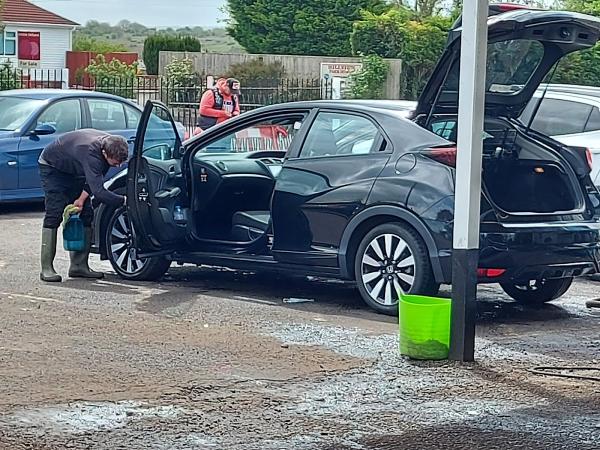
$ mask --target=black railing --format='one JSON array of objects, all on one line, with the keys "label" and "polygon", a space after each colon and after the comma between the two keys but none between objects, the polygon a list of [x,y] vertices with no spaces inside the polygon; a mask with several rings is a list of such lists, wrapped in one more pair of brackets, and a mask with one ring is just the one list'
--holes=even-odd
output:
[{"label": "black railing", "polygon": [[[206,80],[199,80],[192,84],[183,85],[173,80],[155,76],[131,76],[127,77],[111,76],[95,79],[88,76],[77,79],[70,85],[65,70],[13,69],[6,66],[0,66],[0,90],[44,88],[80,89],[108,93],[131,100],[143,106],[147,100],[159,100],[169,106],[175,119],[183,124],[191,135],[196,123],[200,98],[207,88]],[[316,79],[277,79],[275,80],[260,80],[244,83],[240,97],[240,110],[244,112],[264,106],[287,102],[329,99],[333,98],[333,86],[331,81]]]},{"label": "black railing", "polygon": [[66,72],[60,69],[13,69],[5,65],[0,65],[0,91],[14,89],[55,88],[62,89],[68,87],[68,80],[66,77]]}]

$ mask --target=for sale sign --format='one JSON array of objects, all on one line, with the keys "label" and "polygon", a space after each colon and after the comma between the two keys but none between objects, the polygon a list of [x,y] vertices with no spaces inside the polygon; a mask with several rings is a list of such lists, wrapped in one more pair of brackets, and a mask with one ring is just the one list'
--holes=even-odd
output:
[{"label": "for sale sign", "polygon": [[29,32],[31,31],[24,32],[20,31],[18,34],[18,52],[19,66],[25,68],[37,68],[40,64],[41,55],[40,36],[40,32]]}]

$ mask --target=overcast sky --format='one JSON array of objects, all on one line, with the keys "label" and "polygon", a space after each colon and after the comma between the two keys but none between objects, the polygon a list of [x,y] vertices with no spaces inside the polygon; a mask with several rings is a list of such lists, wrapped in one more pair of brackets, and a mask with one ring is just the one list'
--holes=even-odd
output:
[{"label": "overcast sky", "polygon": [[151,27],[160,27],[201,26],[206,27],[225,26],[220,20],[225,19],[225,14],[220,10],[226,2],[225,0],[28,0],[31,2],[74,21],[83,24],[90,20],[96,20],[115,24],[124,19]]}]

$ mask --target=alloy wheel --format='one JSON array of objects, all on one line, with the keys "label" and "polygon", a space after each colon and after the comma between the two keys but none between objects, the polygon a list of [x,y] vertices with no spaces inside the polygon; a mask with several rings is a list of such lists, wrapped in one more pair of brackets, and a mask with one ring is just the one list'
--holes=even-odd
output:
[{"label": "alloy wheel", "polygon": [[384,234],[374,238],[366,248],[362,256],[361,267],[361,277],[366,290],[374,301],[382,305],[391,306],[397,304],[400,293],[409,292],[415,282],[416,270],[414,255],[406,241],[396,234]]},{"label": "alloy wheel", "polygon": [[125,211],[121,211],[115,218],[112,223],[109,240],[110,247],[109,251],[113,262],[122,272],[131,275],[135,275],[144,269],[147,259],[143,258],[137,258],[133,244],[133,239],[131,229],[131,224]]}]

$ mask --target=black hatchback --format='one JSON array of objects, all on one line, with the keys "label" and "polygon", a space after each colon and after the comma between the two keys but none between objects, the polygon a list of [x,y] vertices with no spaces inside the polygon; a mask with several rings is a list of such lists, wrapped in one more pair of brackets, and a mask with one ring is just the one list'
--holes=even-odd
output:
[{"label": "black hatchback", "polygon": [[[182,145],[167,108],[158,102],[146,104],[128,171],[110,181],[110,189],[127,194],[128,207],[114,210],[102,205],[96,215],[95,239],[96,249],[123,278],[138,280],[160,279],[172,261],[259,271],[269,270],[354,280],[365,302],[378,311],[395,315],[399,292],[435,295],[441,284],[450,283],[455,176],[458,74],[460,31],[452,31],[446,51],[419,102],[414,119],[409,120],[403,103],[336,101],[302,102],[264,107],[221,124]],[[551,68],[564,54],[593,46],[600,36],[600,20],[568,12],[516,11],[490,17],[481,219],[481,246],[479,278],[482,283],[497,282],[516,300],[537,305],[557,298],[567,291],[574,277],[600,271],[600,197],[589,176],[590,168],[585,149],[569,148],[520,124],[517,118]],[[172,139],[164,140],[164,129],[172,130]]]}]

